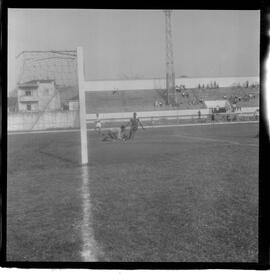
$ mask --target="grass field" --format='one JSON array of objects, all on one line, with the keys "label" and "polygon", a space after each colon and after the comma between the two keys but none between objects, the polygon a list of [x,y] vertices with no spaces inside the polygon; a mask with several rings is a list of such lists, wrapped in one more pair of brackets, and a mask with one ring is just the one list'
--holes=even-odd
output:
[{"label": "grass field", "polygon": [[134,141],[125,143],[102,143],[93,131],[88,134],[90,164],[85,167],[80,167],[80,139],[79,132],[8,135],[7,225],[7,261],[80,261],[149,262],[153,261],[166,262],[257,262],[258,252],[258,138],[254,138],[258,131],[258,123],[242,124],[157,128],[138,131]]}]

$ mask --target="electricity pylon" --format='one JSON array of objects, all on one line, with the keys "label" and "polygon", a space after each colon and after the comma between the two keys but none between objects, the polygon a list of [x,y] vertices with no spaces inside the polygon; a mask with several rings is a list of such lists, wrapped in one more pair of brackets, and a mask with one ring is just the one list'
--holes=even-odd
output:
[{"label": "electricity pylon", "polygon": [[177,100],[176,99],[175,79],[174,64],[173,49],[172,34],[171,19],[171,15],[172,11],[170,10],[164,10],[165,16],[165,27],[166,47],[166,80],[167,100],[167,104],[170,104],[175,105]]}]

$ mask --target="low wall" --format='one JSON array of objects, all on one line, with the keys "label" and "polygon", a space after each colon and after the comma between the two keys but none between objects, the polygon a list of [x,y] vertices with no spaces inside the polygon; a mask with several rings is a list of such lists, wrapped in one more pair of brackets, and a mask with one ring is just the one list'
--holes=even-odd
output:
[{"label": "low wall", "polygon": [[[129,80],[113,80],[93,81],[89,81],[88,82],[86,78],[87,84],[87,91],[111,91],[116,89],[121,90],[145,90],[150,89],[148,90],[159,89],[165,89],[166,85],[165,79],[151,79]],[[207,78],[175,78],[176,85],[185,85],[186,88],[197,88],[199,84],[202,85],[206,85],[215,82],[221,87],[228,87],[238,83],[242,85],[247,81],[251,84],[254,83],[259,83],[259,77],[211,77]]]},{"label": "low wall", "polygon": [[[37,112],[29,113],[8,113],[8,131],[19,131],[36,130],[40,130],[56,128],[79,128],[79,111],[55,111],[53,112],[46,112],[41,115]],[[31,128],[35,125],[33,129]]]},{"label": "low wall", "polygon": [[247,113],[254,113],[257,109],[258,111],[259,107],[242,107],[241,110],[234,111],[237,113],[242,113],[240,112]]},{"label": "low wall", "polygon": [[[139,118],[143,120],[148,120],[154,118],[162,117],[177,116],[183,116],[180,118],[184,119],[192,115],[198,115],[198,113],[199,109],[190,109],[186,110],[173,110],[155,111],[151,111],[137,112],[138,119]],[[133,116],[133,112],[122,112],[118,113],[100,113],[98,117],[102,120],[117,119],[123,120],[124,119],[129,119]],[[96,114],[88,114],[87,117],[88,120],[96,120]],[[207,109],[200,109],[201,113],[201,115],[204,115],[209,114],[209,110]]]},{"label": "low wall", "polygon": [[[79,111],[57,111],[53,112],[49,112],[43,113],[40,117],[40,113],[8,113],[8,131],[17,131],[40,130],[52,129],[61,128],[79,128],[80,121],[79,120]],[[209,109],[191,109],[187,110],[175,110],[153,111],[137,112],[138,117],[143,121],[158,120],[162,118],[171,119],[175,119],[176,117],[181,120],[184,119],[190,119],[191,117],[198,116],[198,111],[200,110],[202,119],[203,118],[210,114]],[[132,116],[134,112],[122,112],[118,113],[100,113],[99,117],[103,122],[112,120],[117,121],[125,121],[129,120]],[[237,111],[234,113],[243,113],[247,114],[250,113],[254,113],[260,107],[247,107]],[[95,114],[88,114],[87,118],[91,124],[97,119]],[[38,117],[40,119],[37,121]]]}]

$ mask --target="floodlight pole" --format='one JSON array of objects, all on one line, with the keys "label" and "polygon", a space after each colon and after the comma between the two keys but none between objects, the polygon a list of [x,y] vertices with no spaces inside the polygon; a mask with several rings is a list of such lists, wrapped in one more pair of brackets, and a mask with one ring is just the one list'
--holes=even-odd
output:
[{"label": "floodlight pole", "polygon": [[80,115],[80,128],[81,148],[81,159],[82,165],[88,164],[88,151],[87,136],[86,115],[85,93],[84,82],[85,82],[84,77],[84,73],[83,52],[83,48],[78,46],[77,51],[77,67],[78,79],[79,95],[79,99],[80,105],[79,103]]},{"label": "floodlight pole", "polygon": [[171,21],[171,15],[172,11],[170,10],[164,10],[165,16],[165,28],[166,48],[166,80],[167,100],[167,104],[175,104],[177,100],[176,96],[175,83],[174,61],[173,50],[172,32]]}]

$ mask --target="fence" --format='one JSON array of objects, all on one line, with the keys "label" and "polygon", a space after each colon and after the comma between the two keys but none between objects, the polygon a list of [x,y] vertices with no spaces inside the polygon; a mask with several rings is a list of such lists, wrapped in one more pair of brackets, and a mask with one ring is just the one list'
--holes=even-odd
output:
[{"label": "fence", "polygon": [[[201,114],[200,116],[197,114],[177,115],[165,116],[140,117],[141,122],[146,126],[167,125],[171,125],[195,123],[210,123],[208,122],[214,123],[225,122],[248,121],[259,121],[259,114],[249,112],[245,112],[237,113],[232,112],[230,113],[215,113]],[[124,124],[124,125],[128,123],[129,119],[127,118],[111,118],[109,119],[102,120],[102,126],[107,128],[114,127],[119,127]],[[89,128],[95,128],[95,120],[92,119],[87,122]]]},{"label": "fence", "polygon": [[[209,109],[200,109],[201,115],[199,119],[198,112],[200,110],[187,110],[185,111],[181,110],[142,112],[138,112],[138,116],[145,125],[153,125],[172,124],[199,123],[212,122],[214,123],[222,121],[241,121],[258,120],[259,116],[255,112],[257,108],[247,108],[240,112],[240,111],[229,113],[223,113],[209,114]],[[79,128],[79,111],[55,111],[53,112],[45,112],[35,126],[35,130],[57,129],[72,128]],[[34,113],[8,113],[8,131],[30,131],[39,114],[38,112]],[[122,113],[108,113],[100,114],[100,118],[102,121],[104,127],[119,126],[123,123],[127,123],[132,116],[132,112],[124,112]],[[96,115],[87,115],[88,121],[88,128],[93,128],[95,125]]]}]

